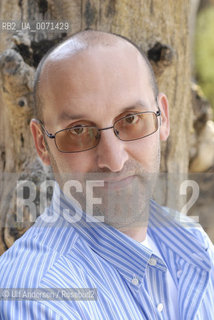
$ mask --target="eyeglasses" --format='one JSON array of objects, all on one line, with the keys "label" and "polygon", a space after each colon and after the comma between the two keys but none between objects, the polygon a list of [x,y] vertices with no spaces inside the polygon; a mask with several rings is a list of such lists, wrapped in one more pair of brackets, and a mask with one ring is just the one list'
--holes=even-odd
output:
[{"label": "eyeglasses", "polygon": [[58,131],[54,134],[49,133],[44,126],[43,122],[39,119],[38,121],[41,125],[44,132],[49,138],[55,140],[55,144],[57,148],[60,152],[67,153],[74,153],[86,151],[95,148],[98,144],[100,140],[101,135],[101,131],[105,130],[112,129],[117,138],[123,141],[132,141],[141,139],[150,136],[158,130],[158,118],[161,114],[159,107],[157,112],[148,111],[144,112],[134,113],[129,112],[129,114],[119,119],[114,122],[113,126],[108,127],[104,128],[97,128],[96,126],[86,125],[79,125],[73,126],[69,128],[63,129]]}]

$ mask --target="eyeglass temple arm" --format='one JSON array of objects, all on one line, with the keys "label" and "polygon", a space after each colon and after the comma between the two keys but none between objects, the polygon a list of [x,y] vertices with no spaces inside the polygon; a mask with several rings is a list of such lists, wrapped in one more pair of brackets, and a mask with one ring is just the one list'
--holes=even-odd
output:
[{"label": "eyeglass temple arm", "polygon": [[161,115],[161,111],[158,106],[158,111],[156,113],[157,116],[160,116]]},{"label": "eyeglass temple arm", "polygon": [[48,132],[46,128],[44,126],[43,122],[41,120],[37,119],[35,119],[41,126],[46,135],[51,139],[54,139],[55,137],[56,136]]},{"label": "eyeglass temple arm", "polygon": [[161,111],[157,100],[157,104],[158,110],[156,113],[157,118],[159,115],[160,117],[160,127],[161,125]]}]

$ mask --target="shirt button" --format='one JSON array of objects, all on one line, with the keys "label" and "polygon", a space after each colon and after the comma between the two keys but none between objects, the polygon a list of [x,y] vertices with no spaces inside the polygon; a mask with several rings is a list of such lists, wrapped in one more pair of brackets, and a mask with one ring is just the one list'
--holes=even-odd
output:
[{"label": "shirt button", "polygon": [[154,258],[150,258],[148,263],[150,264],[148,265],[155,266],[157,264],[157,260]]},{"label": "shirt button", "polygon": [[133,278],[132,281],[133,286],[134,285],[138,285],[139,281],[137,278]]},{"label": "shirt button", "polygon": [[182,270],[178,270],[177,272],[177,276],[179,279],[182,273]]},{"label": "shirt button", "polygon": [[158,312],[162,312],[163,308],[163,304],[161,303],[157,305],[157,308]]}]

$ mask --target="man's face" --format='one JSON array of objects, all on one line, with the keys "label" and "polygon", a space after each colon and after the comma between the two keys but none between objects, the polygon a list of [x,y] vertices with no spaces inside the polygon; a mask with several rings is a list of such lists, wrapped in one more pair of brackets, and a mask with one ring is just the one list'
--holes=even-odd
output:
[{"label": "man's face", "polygon": [[[43,112],[44,123],[47,130],[53,134],[57,131],[71,126],[84,124],[95,125],[99,128],[111,127],[116,120],[128,114],[128,111],[157,111],[157,102],[150,81],[148,69],[141,56],[134,47],[118,45],[113,47],[100,47],[86,49],[73,56],[67,56],[62,59],[51,58],[45,67],[41,80],[41,92],[45,105]],[[160,138],[167,139],[168,131],[163,127],[151,136],[138,140],[126,142],[118,139],[112,129],[101,131],[100,141],[96,148],[87,151],[76,153],[62,153],[58,151],[53,140],[47,138],[48,148],[48,155],[44,162],[52,166],[55,176],[62,188],[64,182],[72,178],[81,182],[83,186],[83,192],[73,196],[81,202],[85,202],[86,190],[85,186],[86,180],[104,180],[104,186],[94,188],[94,197],[102,197],[102,205],[95,206],[95,214],[101,211],[105,211],[105,222],[122,229],[131,224],[136,223],[142,215],[142,211],[147,211],[148,205],[159,168],[160,156]],[[165,125],[167,117],[167,102],[165,96],[160,96],[159,102],[163,115],[163,126]]]}]

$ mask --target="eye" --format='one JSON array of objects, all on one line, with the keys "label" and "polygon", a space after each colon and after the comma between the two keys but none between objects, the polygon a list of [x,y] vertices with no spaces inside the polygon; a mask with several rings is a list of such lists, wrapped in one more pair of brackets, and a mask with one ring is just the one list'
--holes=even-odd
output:
[{"label": "eye", "polygon": [[86,134],[87,128],[79,126],[76,127],[73,127],[73,128],[69,130],[69,134],[70,133],[74,135],[83,135],[85,132]]},{"label": "eye", "polygon": [[130,124],[135,124],[138,120],[138,115],[130,114],[131,115],[127,115],[125,119],[126,122]]}]

